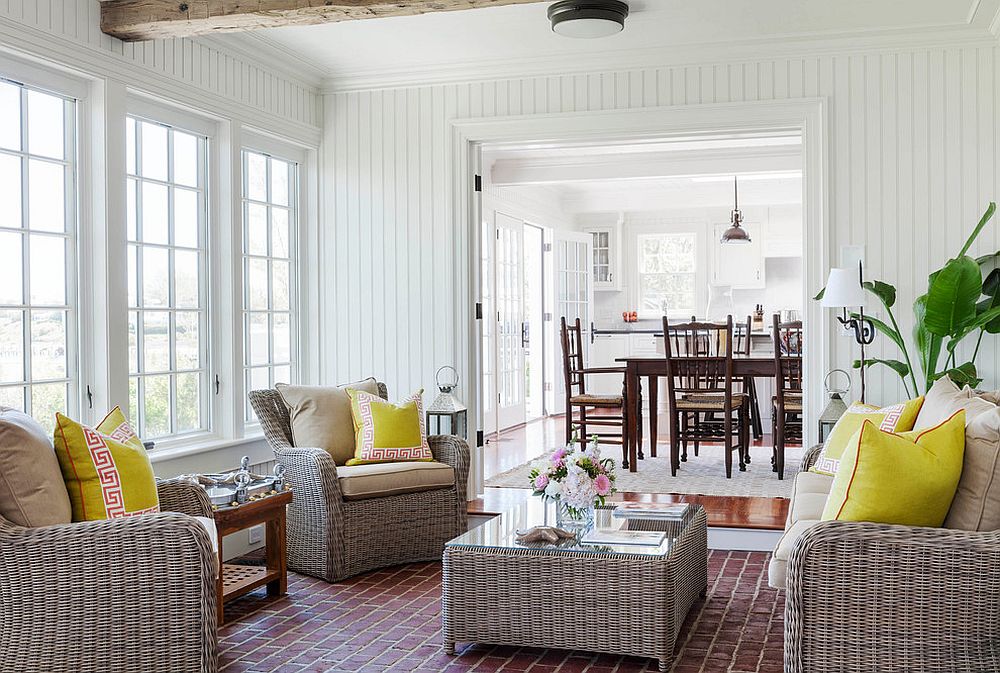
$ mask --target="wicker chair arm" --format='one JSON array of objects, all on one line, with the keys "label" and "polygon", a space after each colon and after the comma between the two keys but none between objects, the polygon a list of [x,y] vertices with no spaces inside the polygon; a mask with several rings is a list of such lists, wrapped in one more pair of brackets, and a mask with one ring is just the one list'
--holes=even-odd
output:
[{"label": "wicker chair arm", "polygon": [[439,462],[451,466],[455,472],[456,484],[460,502],[464,504],[466,500],[467,487],[470,464],[470,450],[466,441],[458,437],[449,435],[430,435],[428,440],[434,459]]},{"label": "wicker chair arm", "polygon": [[[188,515],[162,512],[135,517],[22,529],[0,520],[0,594],[0,623],[3,627],[4,671],[17,672],[37,671],[41,661],[46,671],[92,673],[132,669],[138,661],[151,671],[213,672],[217,670],[216,560],[207,531]],[[150,627],[156,624],[168,624],[173,637],[163,638],[164,630]]]},{"label": "wicker chair arm", "polygon": [[157,480],[157,487],[160,509],[165,512],[178,512],[192,516],[213,517],[211,502],[204,488],[199,485],[184,479],[170,479],[168,480]]},{"label": "wicker chair arm", "polygon": [[817,524],[802,534],[788,560],[785,623],[785,673],[827,670],[875,670],[966,671],[993,670],[1000,657],[1000,583],[996,580],[1000,559],[1000,532],[974,532],[866,523],[830,521]]},{"label": "wicker chair arm", "polygon": [[824,445],[820,443],[809,448],[805,453],[801,462],[800,468],[800,472],[808,471],[815,463],[819,456]]}]

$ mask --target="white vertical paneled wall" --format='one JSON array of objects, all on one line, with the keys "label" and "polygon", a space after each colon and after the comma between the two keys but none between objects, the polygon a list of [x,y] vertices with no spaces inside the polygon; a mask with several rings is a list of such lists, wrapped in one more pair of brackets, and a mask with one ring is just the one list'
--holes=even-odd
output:
[{"label": "white vertical paneled wall", "polygon": [[319,126],[321,98],[314,85],[302,78],[273,67],[268,67],[205,40],[175,39],[125,43],[100,32],[100,4],[98,0],[0,0],[0,45],[92,74],[120,79],[130,86],[179,101],[189,101],[193,108],[225,104],[226,115],[246,119],[292,136],[307,136]]},{"label": "white vertical paneled wall", "polygon": [[[832,265],[840,245],[865,245],[868,277],[882,279],[900,288],[897,316],[908,335],[912,325],[909,304],[925,287],[928,272],[956,253],[987,203],[996,198],[998,85],[997,48],[989,45],[859,53],[843,53],[731,63],[330,93],[327,98],[323,151],[327,241],[325,275],[330,311],[326,379],[345,382],[373,374],[387,382],[394,393],[431,385],[436,367],[456,362],[456,341],[471,338],[455,314],[454,299],[461,265],[452,242],[465,218],[446,221],[446,206],[453,197],[449,165],[455,155],[448,124],[459,119],[820,97],[827,99],[829,149],[828,188]],[[869,377],[869,399],[887,402],[903,397],[896,374],[873,369]],[[989,337],[979,357],[988,386],[1000,387],[1000,362],[994,353],[999,341]],[[845,368],[856,354],[849,338],[831,338],[832,361]],[[974,254],[1000,248],[1000,221],[985,232]],[[894,347],[880,336],[870,350],[874,356],[897,357]]]}]

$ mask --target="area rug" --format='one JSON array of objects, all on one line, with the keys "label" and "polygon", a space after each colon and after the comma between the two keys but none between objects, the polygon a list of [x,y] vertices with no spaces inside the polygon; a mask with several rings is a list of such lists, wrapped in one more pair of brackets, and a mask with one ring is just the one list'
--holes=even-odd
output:
[{"label": "area rug", "polygon": [[[261,589],[228,605],[226,609],[227,622],[220,630],[220,673],[392,672],[459,673],[486,671],[521,671],[527,673],[634,673],[658,670],[655,660],[573,651],[466,644],[459,645],[457,656],[442,653],[440,623],[441,563],[422,563],[386,569],[334,584],[290,572],[287,597],[269,599]],[[709,583],[707,597],[694,605],[685,622],[677,642],[672,673],[781,673],[782,667],[784,593],[767,587],[766,553],[709,551]]]},{"label": "area rug", "polygon": [[[751,451],[751,462],[744,473],[739,471],[738,462],[734,463],[732,478],[726,479],[723,454],[720,448],[710,445],[702,447],[698,458],[689,447],[689,459],[681,464],[676,477],[670,475],[669,448],[659,446],[659,457],[638,461],[638,470],[634,473],[619,469],[617,473],[616,486],[618,491],[646,493],[673,493],[699,495],[769,497],[789,498],[791,494],[793,479],[799,468],[804,450],[798,447],[786,449],[784,480],[779,480],[770,463],[770,447],[754,447]],[[529,484],[529,476],[533,460],[487,479],[485,485],[491,487],[526,488]]]}]

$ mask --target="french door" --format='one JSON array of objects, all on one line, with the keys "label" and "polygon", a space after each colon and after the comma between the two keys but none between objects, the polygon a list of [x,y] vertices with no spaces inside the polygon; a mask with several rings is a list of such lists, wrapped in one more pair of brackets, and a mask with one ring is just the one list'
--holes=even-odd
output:
[{"label": "french door", "polygon": [[523,221],[496,211],[495,216],[495,277],[496,323],[495,364],[497,395],[496,419],[497,429],[503,429],[524,422],[526,417],[525,392],[525,349],[524,252]]},{"label": "french door", "polygon": [[565,406],[565,384],[563,372],[563,357],[560,333],[562,316],[570,325],[579,317],[582,328],[582,335],[585,363],[587,359],[592,329],[592,320],[593,290],[591,280],[592,249],[593,241],[591,234],[556,230],[553,233],[554,258],[553,262],[554,302],[555,311],[553,320],[556,369],[554,380],[554,410],[563,410]]}]

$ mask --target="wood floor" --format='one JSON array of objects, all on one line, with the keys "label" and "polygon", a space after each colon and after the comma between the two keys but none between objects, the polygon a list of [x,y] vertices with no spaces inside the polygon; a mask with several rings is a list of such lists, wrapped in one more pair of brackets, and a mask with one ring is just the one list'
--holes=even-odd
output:
[{"label": "wood floor", "polygon": [[[715,527],[778,530],[783,529],[790,501],[783,498],[696,495],[626,492],[613,495],[611,501],[669,502],[687,502],[703,505],[707,513],[709,526]],[[487,444],[484,448],[485,479],[523,464],[540,453],[539,447],[557,447],[564,442],[563,417],[556,416],[535,421],[503,432],[498,439],[495,435],[487,437]],[[497,514],[531,497],[529,489],[486,488],[482,497],[469,503],[469,514],[488,515]],[[667,436],[660,434],[659,449],[663,452],[668,451]],[[762,440],[754,442],[754,446],[770,447],[770,437],[766,435]],[[667,420],[661,416],[659,428],[667,428]]]}]

